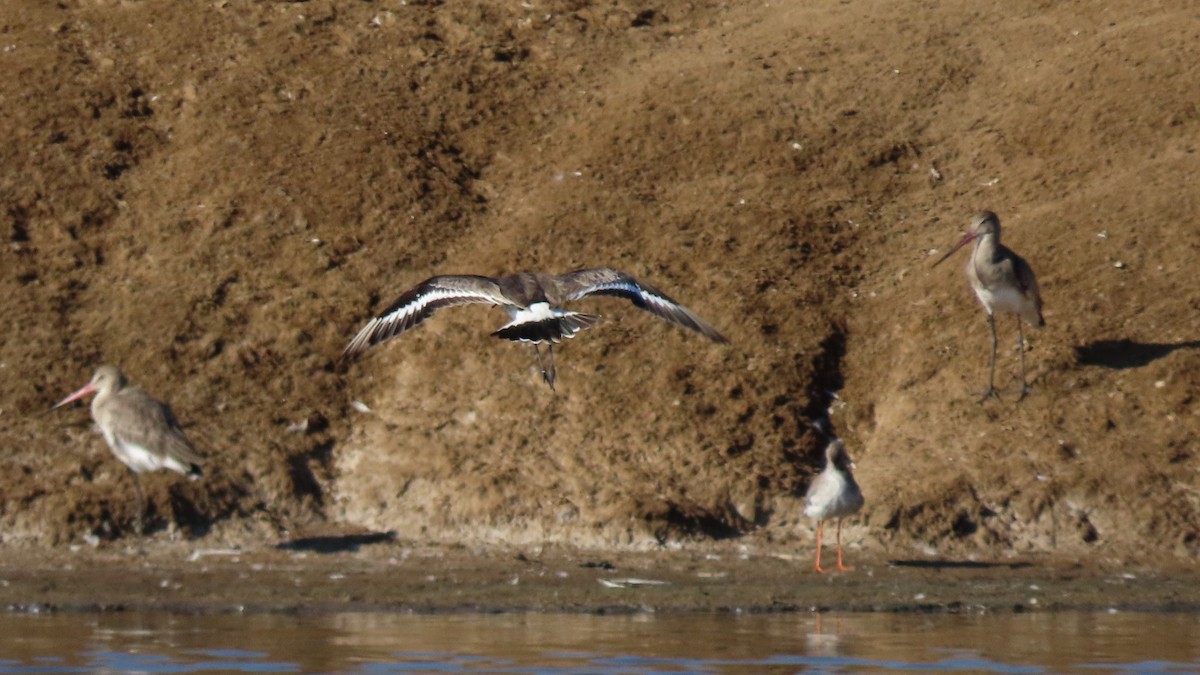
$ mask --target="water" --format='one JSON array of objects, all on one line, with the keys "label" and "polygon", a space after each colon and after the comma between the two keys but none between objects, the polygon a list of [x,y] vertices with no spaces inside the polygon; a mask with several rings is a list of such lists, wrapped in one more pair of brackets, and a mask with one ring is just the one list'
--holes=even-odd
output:
[{"label": "water", "polygon": [[0,615],[0,673],[139,672],[155,673],[226,672],[384,673],[401,672],[478,673],[752,673],[924,671],[1025,673],[1050,672],[1200,672],[1200,616],[1175,614],[1042,613],[983,616],[935,614],[646,615],[610,616],[538,614],[480,615],[422,615],[371,613],[315,615],[178,615],[162,613]]}]

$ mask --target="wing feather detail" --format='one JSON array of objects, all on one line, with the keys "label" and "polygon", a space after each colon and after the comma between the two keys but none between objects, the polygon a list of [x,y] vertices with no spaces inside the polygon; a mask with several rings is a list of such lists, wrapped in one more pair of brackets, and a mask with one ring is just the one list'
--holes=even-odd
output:
[{"label": "wing feather detail", "polygon": [[115,406],[119,414],[119,419],[112,419],[108,424],[115,438],[122,443],[149,449],[155,454],[160,454],[163,459],[171,458],[191,469],[180,473],[202,474],[200,467],[206,459],[190,442],[169,405],[147,394],[139,388],[130,385],[118,392],[110,405]]},{"label": "wing feather detail", "polygon": [[378,344],[409,330],[426,320],[440,308],[466,304],[506,305],[511,303],[498,285],[492,278],[474,275],[443,275],[429,278],[401,295],[385,310],[366,324],[347,345],[342,354],[343,359],[351,358]]},{"label": "wing feather detail", "polygon": [[607,295],[621,297],[631,301],[635,306],[666,320],[699,333],[717,343],[728,343],[727,339],[710,324],[689,309],[655,288],[639,281],[632,276],[614,269],[598,268],[579,270],[562,275],[559,280],[562,285],[566,301],[576,300],[590,295]]},{"label": "wing feather detail", "polygon": [[1021,293],[1032,303],[1035,311],[1029,313],[1026,320],[1036,327],[1042,328],[1045,323],[1042,312],[1043,304],[1038,283],[1031,267],[1023,258],[1013,253],[1011,260],[1013,267],[1013,273]]}]

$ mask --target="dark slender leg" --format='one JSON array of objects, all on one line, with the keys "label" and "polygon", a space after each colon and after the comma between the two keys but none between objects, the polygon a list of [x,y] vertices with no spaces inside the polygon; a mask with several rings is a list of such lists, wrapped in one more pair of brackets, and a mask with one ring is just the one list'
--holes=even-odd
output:
[{"label": "dark slender leg", "polygon": [[1018,346],[1021,375],[1021,392],[1018,401],[1024,399],[1030,391],[1026,378],[1025,362],[1024,355],[1024,346],[1023,329],[1021,323],[1021,319],[1018,315],[1016,319],[1018,330]]},{"label": "dark slender leg", "polygon": [[814,568],[817,573],[824,573],[825,571],[820,564],[822,545],[822,540],[823,520],[819,520],[818,524],[816,550],[816,560]]},{"label": "dark slender leg", "polygon": [[999,398],[994,386],[994,377],[997,349],[997,335],[994,315],[989,313],[987,317],[989,326],[991,333],[991,351],[989,367],[989,377],[987,389],[981,395],[980,402],[992,398]]},{"label": "dark slender leg", "polygon": [[555,389],[556,373],[553,355],[553,343],[548,343],[548,348],[546,360],[543,360],[538,343],[533,344],[543,379],[553,390]]},{"label": "dark slender leg", "polygon": [[140,475],[131,469],[130,471],[133,477],[135,485],[136,505],[135,521],[134,525],[138,539],[138,553],[144,555],[144,520],[145,500],[143,490],[140,481]]},{"label": "dark slender leg", "polygon": [[139,474],[131,470],[135,485],[136,504],[135,521],[135,530],[140,539],[144,532],[143,523],[144,506],[145,502]]}]

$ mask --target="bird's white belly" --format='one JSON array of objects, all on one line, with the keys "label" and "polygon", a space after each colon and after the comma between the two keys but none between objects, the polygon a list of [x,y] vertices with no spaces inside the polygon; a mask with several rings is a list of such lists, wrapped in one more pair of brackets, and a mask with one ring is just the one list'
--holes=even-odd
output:
[{"label": "bird's white belly", "polygon": [[862,505],[861,497],[856,493],[852,495],[839,495],[835,498],[823,504],[811,504],[806,506],[805,515],[810,518],[819,520],[845,517],[857,513]]},{"label": "bird's white belly", "polygon": [[107,439],[114,454],[120,461],[136,473],[168,469],[184,474],[188,472],[189,468],[174,458],[151,451],[139,445],[122,441],[118,439]]},{"label": "bird's white belly", "polygon": [[804,511],[805,516],[819,520],[849,516],[855,513],[862,508],[864,501],[861,493],[857,486],[848,484],[843,480],[834,480],[822,484],[821,488],[807,499]]},{"label": "bird's white belly", "polygon": [[991,289],[981,286],[974,289],[978,299],[988,312],[994,314],[998,312],[1002,313],[1023,314],[1029,301],[1019,290],[1008,286],[1003,286],[995,289]]}]

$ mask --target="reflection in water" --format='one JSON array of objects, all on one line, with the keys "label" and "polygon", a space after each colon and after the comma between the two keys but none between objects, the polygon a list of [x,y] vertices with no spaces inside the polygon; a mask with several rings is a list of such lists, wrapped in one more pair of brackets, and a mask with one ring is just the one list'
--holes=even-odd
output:
[{"label": "reflection in water", "polygon": [[727,614],[606,616],[538,614],[474,615],[424,615],[373,613],[318,615],[175,615],[162,613],[0,615],[0,673],[131,672],[307,672],[376,673],[409,671],[537,673],[631,673],[676,672],[734,673],[851,672],[886,669],[992,672],[1058,672],[1088,668],[1183,672],[1200,670],[1200,616],[1172,614],[1043,613],[984,616],[936,614],[731,615]]}]

